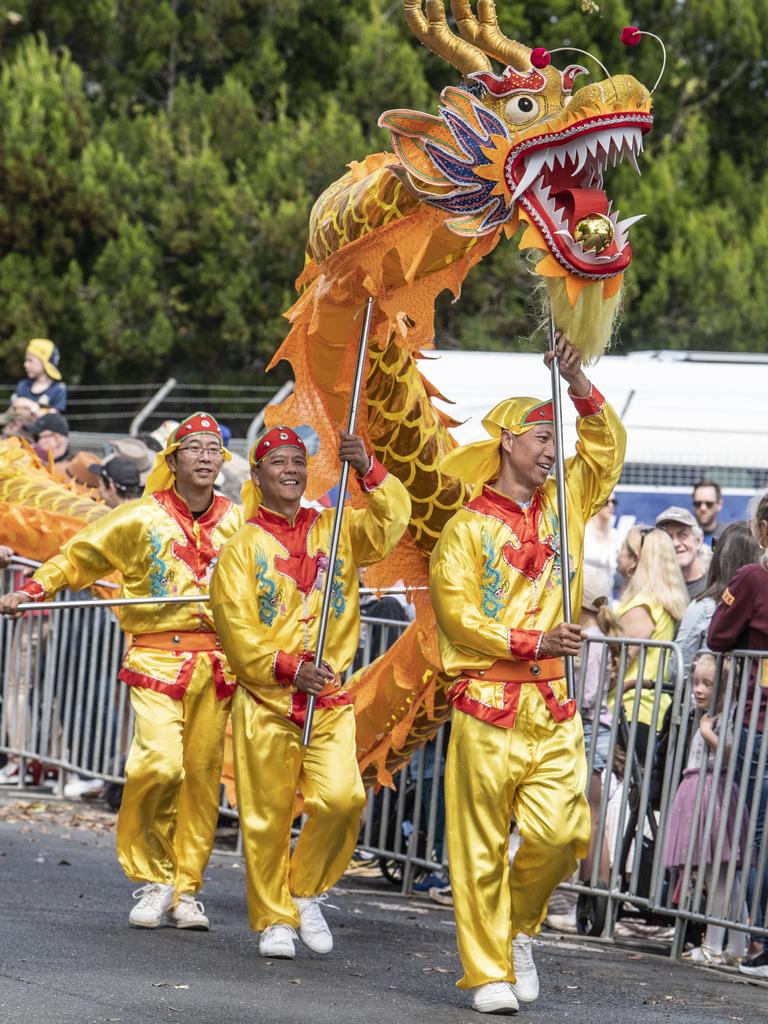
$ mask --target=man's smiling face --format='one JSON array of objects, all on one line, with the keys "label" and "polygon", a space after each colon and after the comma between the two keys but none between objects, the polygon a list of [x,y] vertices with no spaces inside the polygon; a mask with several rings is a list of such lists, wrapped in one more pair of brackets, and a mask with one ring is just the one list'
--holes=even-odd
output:
[{"label": "man's smiling face", "polygon": [[543,485],[552,469],[555,458],[554,428],[550,425],[538,425],[519,435],[514,435],[506,431],[502,431],[501,445],[505,462],[519,485],[533,492],[535,488]]},{"label": "man's smiling face", "polygon": [[252,474],[254,482],[261,490],[263,505],[282,514],[289,514],[297,508],[306,487],[307,479],[307,466],[305,453],[292,446],[284,446],[274,450],[264,457],[258,465],[253,467]]}]

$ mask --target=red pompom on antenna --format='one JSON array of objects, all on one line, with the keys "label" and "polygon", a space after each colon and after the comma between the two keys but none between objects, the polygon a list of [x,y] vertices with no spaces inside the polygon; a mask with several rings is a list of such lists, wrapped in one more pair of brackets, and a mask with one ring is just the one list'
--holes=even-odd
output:
[{"label": "red pompom on antenna", "polygon": [[531,52],[530,57],[530,61],[533,67],[540,70],[545,68],[551,64],[551,55],[549,51],[542,47],[536,47]]},{"label": "red pompom on antenna", "polygon": [[637,26],[626,26],[621,31],[621,40],[624,45],[630,47],[636,46],[641,42],[642,34]]}]

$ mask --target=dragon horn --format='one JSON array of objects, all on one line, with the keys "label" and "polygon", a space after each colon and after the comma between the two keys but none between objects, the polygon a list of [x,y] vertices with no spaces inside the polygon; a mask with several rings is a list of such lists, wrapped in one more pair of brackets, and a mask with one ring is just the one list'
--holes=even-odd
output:
[{"label": "dragon horn", "polygon": [[530,71],[530,48],[505,36],[499,27],[495,5],[495,0],[478,0],[477,5],[478,18],[473,14],[469,0],[451,0],[451,9],[461,36],[490,56],[520,71]]},{"label": "dragon horn", "polygon": [[403,8],[406,21],[412,33],[421,43],[454,66],[465,76],[475,71],[492,71],[491,62],[482,50],[471,43],[455,35],[448,26],[443,0],[426,0],[426,17],[423,9],[422,0],[403,0]]}]

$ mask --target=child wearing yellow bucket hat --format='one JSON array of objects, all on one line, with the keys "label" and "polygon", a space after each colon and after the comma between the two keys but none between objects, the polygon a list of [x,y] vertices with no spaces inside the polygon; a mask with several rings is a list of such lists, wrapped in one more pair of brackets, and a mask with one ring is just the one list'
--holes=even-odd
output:
[{"label": "child wearing yellow bucket hat", "polygon": [[59,350],[53,342],[47,339],[35,338],[28,343],[24,359],[25,378],[19,381],[11,398],[12,407],[20,398],[36,403],[40,415],[55,411],[62,413],[67,409],[67,390],[58,367],[60,359]]}]

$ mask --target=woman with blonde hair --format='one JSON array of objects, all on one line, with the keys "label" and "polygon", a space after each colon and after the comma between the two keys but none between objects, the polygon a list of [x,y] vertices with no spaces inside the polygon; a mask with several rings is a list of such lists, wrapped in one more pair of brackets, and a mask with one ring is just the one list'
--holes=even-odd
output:
[{"label": "woman with blonde hair", "polygon": [[[623,635],[643,641],[672,641],[689,602],[684,579],[678,566],[673,541],[663,530],[652,528],[632,528],[623,545],[636,554],[628,585],[616,610]],[[656,647],[648,647],[642,660],[639,646],[629,649],[627,657],[629,661],[624,678],[624,705],[628,720],[632,719],[636,688],[643,687],[639,705],[636,748],[639,755],[644,756],[653,716],[654,688],[658,679],[664,675],[663,666],[659,666],[664,650]],[[663,694],[660,702],[657,729],[670,702],[669,695]]]}]

